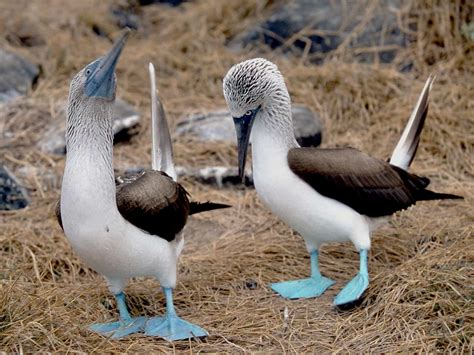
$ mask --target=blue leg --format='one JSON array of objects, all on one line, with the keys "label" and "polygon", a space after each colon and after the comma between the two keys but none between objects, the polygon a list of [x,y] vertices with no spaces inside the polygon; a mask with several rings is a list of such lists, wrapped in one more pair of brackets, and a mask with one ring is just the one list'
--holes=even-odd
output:
[{"label": "blue leg", "polygon": [[328,278],[322,276],[319,270],[318,259],[318,250],[311,252],[311,277],[306,279],[297,280],[275,283],[271,284],[272,289],[283,297],[291,299],[304,298],[318,297],[323,293],[335,282]]},{"label": "blue leg", "polygon": [[334,301],[334,305],[339,306],[347,304],[356,301],[361,297],[363,293],[367,288],[369,283],[368,268],[368,251],[363,248],[360,252],[360,270],[358,274],[343,288],[337,296]]},{"label": "blue leg", "polygon": [[166,299],[166,315],[163,317],[154,317],[149,319],[146,324],[145,335],[154,336],[159,336],[169,341],[182,340],[191,338],[208,336],[208,334],[205,330],[178,317],[174,308],[171,288],[163,288]]},{"label": "blue leg", "polygon": [[120,320],[115,322],[107,323],[99,323],[91,325],[89,329],[100,334],[104,335],[109,336],[114,339],[121,338],[131,334],[139,332],[144,330],[146,319],[145,317],[132,318],[129,313],[126,304],[125,300],[125,296],[123,292],[119,293],[120,294],[115,295],[120,315]]}]

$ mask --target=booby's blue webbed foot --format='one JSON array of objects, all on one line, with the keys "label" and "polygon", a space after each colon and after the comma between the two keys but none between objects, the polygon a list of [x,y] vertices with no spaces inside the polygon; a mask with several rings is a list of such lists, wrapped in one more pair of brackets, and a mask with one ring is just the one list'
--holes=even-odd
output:
[{"label": "booby's blue webbed foot", "polygon": [[172,290],[169,288],[164,288],[166,299],[166,307],[167,309],[165,317],[155,317],[151,318],[146,322],[145,335],[152,336],[159,336],[169,341],[182,340],[191,338],[208,336],[209,335],[207,331],[200,327],[184,320],[177,316],[176,311],[175,313],[172,297]]},{"label": "booby's blue webbed foot", "polygon": [[358,274],[344,287],[336,297],[334,301],[334,305],[341,306],[349,304],[359,300],[364,292],[367,288],[369,284],[369,279],[367,263],[367,250],[360,250],[360,270]]},{"label": "booby's blue webbed foot", "polygon": [[283,297],[289,299],[320,297],[326,290],[328,288],[335,283],[334,281],[321,275],[319,270],[318,261],[318,251],[314,251],[310,253],[311,259],[311,277],[304,279],[281,282],[271,284],[272,289]]},{"label": "booby's blue webbed foot", "polygon": [[116,339],[120,338],[136,333],[143,332],[145,328],[146,317],[140,317],[132,318],[129,313],[125,301],[125,295],[122,293],[118,293],[120,294],[115,295],[117,301],[117,305],[120,313],[120,320],[118,321],[107,323],[100,323],[92,324],[89,328],[90,330],[103,335]]},{"label": "booby's blue webbed foot", "polygon": [[145,335],[152,336],[159,336],[169,341],[183,340],[191,338],[208,336],[207,331],[200,327],[184,320],[175,315],[168,315],[164,317],[154,317],[149,319],[146,324]]},{"label": "booby's blue webbed foot", "polygon": [[102,335],[111,337],[113,339],[117,339],[136,333],[143,332],[145,327],[146,317],[139,317],[135,318],[132,318],[128,320],[122,320],[114,322],[108,323],[99,323],[93,324],[88,328],[91,330]]},{"label": "booby's blue webbed foot", "polygon": [[322,295],[326,290],[328,288],[336,282],[328,278],[321,276],[317,277],[312,277],[305,279],[295,280],[270,284],[272,289],[283,297],[288,299],[309,298],[318,297]]}]

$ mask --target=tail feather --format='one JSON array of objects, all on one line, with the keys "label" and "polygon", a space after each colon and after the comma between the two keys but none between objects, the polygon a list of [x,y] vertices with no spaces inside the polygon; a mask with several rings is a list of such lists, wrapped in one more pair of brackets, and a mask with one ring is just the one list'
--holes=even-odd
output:
[{"label": "tail feather", "polygon": [[433,200],[454,199],[464,199],[464,197],[457,195],[446,193],[439,193],[429,190],[423,190],[420,196],[418,196],[417,200]]},{"label": "tail feather", "polygon": [[407,171],[415,156],[419,143],[421,134],[428,111],[429,101],[429,96],[435,77],[434,75],[430,75],[426,82],[421,94],[400,139],[395,148],[390,159],[390,164],[397,166]]},{"label": "tail feather", "polygon": [[163,171],[169,175],[174,181],[177,181],[177,176],[173,160],[173,152],[171,139],[164,109],[157,95],[155,74],[155,70],[153,64],[149,62],[149,70],[151,90],[152,122],[152,139],[153,143],[152,152],[152,169]]},{"label": "tail feather", "polygon": [[210,202],[190,202],[190,210],[189,214],[191,215],[199,213],[213,210],[218,209],[229,208],[232,206],[225,204],[216,203]]}]

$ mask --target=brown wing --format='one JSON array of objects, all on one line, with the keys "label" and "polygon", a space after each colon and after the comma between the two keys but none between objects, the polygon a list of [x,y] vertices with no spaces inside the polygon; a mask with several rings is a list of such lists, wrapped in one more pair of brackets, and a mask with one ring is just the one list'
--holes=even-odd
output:
[{"label": "brown wing", "polygon": [[181,231],[186,223],[189,212],[189,203],[185,189],[179,184],[173,181],[169,176],[164,173],[159,171],[147,170],[133,179],[127,179],[121,184],[117,186],[117,206],[120,212],[125,219],[139,228],[151,234],[156,235],[169,241],[173,240],[178,232]]},{"label": "brown wing", "polygon": [[[118,180],[122,183],[117,184],[117,192],[116,196],[118,209],[125,219],[139,228],[153,235],[156,235],[171,242],[179,231],[181,231],[186,223],[190,208],[187,193],[181,185],[175,182],[167,175],[164,172],[149,170],[136,175]],[[58,201],[55,208],[55,213],[59,224],[63,229],[60,208],[60,202]]]},{"label": "brown wing", "polygon": [[349,206],[361,214],[373,217],[385,216],[406,208],[413,204],[418,200],[425,199],[424,192],[429,180],[409,173],[388,163],[371,157],[353,148],[329,149],[307,148],[296,148],[289,151],[288,156],[288,162],[291,170],[310,185],[318,192],[325,196],[339,201]]}]

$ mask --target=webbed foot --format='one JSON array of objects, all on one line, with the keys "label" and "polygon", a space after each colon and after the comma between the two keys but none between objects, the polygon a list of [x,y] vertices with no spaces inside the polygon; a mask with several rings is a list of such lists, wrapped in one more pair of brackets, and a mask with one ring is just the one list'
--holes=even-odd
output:
[{"label": "webbed foot", "polygon": [[272,289],[283,297],[288,299],[307,298],[318,297],[323,294],[326,290],[328,288],[336,282],[326,277],[320,276],[316,276],[305,279],[295,280],[270,284]]},{"label": "webbed foot", "polygon": [[116,339],[124,337],[136,333],[141,332],[145,329],[146,317],[139,317],[137,318],[131,318],[127,320],[122,320],[114,322],[106,323],[100,323],[92,324],[89,329],[97,333]]},{"label": "webbed foot", "polygon": [[146,324],[145,335],[152,336],[159,336],[169,341],[182,340],[191,338],[208,336],[208,332],[198,326],[184,320],[175,315],[168,315],[164,317],[154,317],[149,319]]},{"label": "webbed foot", "polygon": [[360,270],[358,274],[342,289],[336,297],[334,301],[334,305],[341,306],[349,304],[359,300],[367,288],[369,284],[368,265],[368,251],[363,249],[360,252]]},{"label": "webbed foot", "polygon": [[182,340],[192,338],[208,336],[208,332],[198,326],[184,320],[177,316],[174,308],[171,288],[164,287],[163,289],[166,297],[166,316],[162,317],[162,316],[150,318],[146,323],[145,328],[145,335],[152,336],[159,336],[169,341]]}]

